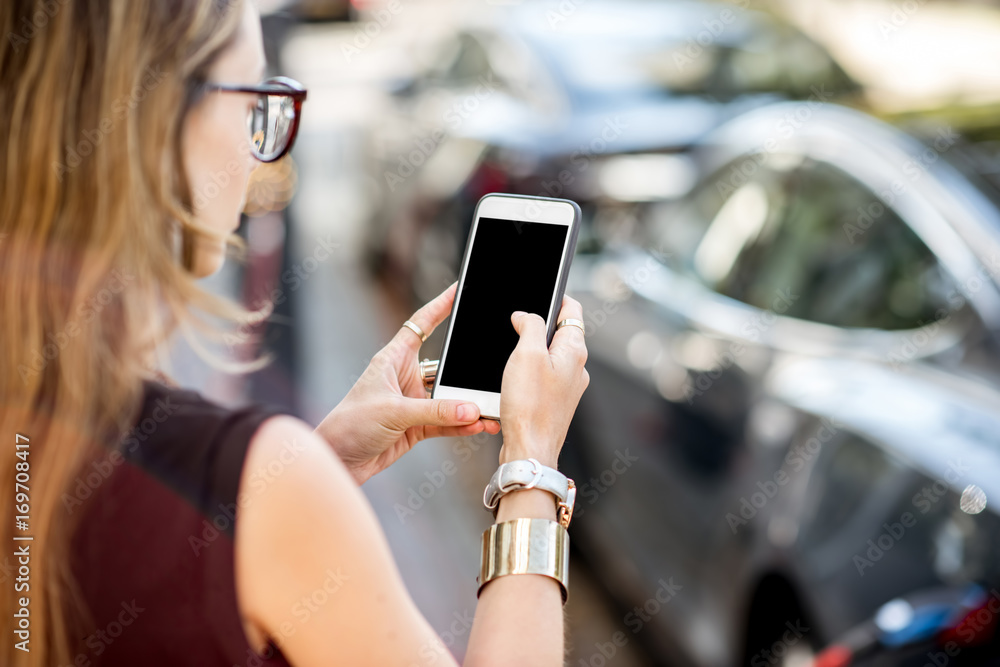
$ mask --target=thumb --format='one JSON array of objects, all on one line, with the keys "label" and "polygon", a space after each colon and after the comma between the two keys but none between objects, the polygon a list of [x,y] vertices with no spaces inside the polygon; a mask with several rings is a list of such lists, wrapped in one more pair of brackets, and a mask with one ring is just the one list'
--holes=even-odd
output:
[{"label": "thumb", "polygon": [[472,423],[478,420],[480,416],[479,407],[474,403],[453,399],[435,399],[402,397],[398,402],[395,414],[397,424],[404,430],[412,426],[426,425],[449,426]]},{"label": "thumb", "polygon": [[512,323],[520,338],[516,348],[525,349],[534,349],[547,350],[545,320],[538,314],[515,310],[511,317]]}]

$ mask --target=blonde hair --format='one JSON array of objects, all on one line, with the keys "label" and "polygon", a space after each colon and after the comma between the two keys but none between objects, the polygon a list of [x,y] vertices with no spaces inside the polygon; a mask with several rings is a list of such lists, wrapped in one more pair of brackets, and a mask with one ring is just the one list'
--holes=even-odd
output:
[{"label": "blonde hair", "polygon": [[[61,499],[101,444],[115,443],[135,419],[148,360],[177,326],[211,331],[206,315],[244,323],[251,316],[238,306],[203,292],[190,272],[196,239],[212,232],[197,225],[181,156],[181,126],[211,62],[235,37],[240,22],[241,0],[6,0],[0,4],[0,87],[3,102],[0,106],[0,262],[0,475],[5,482],[0,499],[0,538],[6,545],[30,545],[30,589],[16,591],[12,576],[0,586],[0,613],[9,623],[20,606],[17,598],[30,596],[30,653],[16,649],[9,636],[0,649],[0,664],[37,666],[69,663],[83,615],[68,559],[74,518]],[[26,472],[30,513],[27,532],[15,528],[15,515],[22,514],[14,483],[17,472]],[[33,535],[32,542],[12,542],[14,536]],[[15,451],[15,438],[27,444]]]}]

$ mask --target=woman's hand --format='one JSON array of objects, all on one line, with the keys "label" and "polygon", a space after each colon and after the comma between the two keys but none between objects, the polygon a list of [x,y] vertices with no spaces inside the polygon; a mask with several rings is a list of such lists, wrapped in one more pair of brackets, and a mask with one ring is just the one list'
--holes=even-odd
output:
[{"label": "woman's hand", "polygon": [[[428,399],[420,373],[418,355],[421,341],[414,331],[401,326],[395,337],[375,355],[363,374],[341,402],[317,427],[316,432],[329,442],[359,484],[388,467],[421,440],[435,437],[472,435],[485,431],[495,435],[501,428],[497,421],[479,419],[479,407],[474,403],[452,399]],[[456,282],[409,318],[429,335],[450,314],[457,287]]]},{"label": "woman's hand", "polygon": [[[511,315],[511,323],[519,335],[518,343],[507,363],[503,374],[500,406],[504,440],[499,459],[500,463],[532,457],[551,467],[555,467],[570,424],[583,393],[589,385],[589,374],[585,367],[588,356],[584,332],[576,326],[564,326],[555,332],[550,346],[546,347],[546,327],[544,319],[538,314],[519,312]],[[583,320],[582,306],[577,300],[565,294],[557,322],[569,318]]]}]

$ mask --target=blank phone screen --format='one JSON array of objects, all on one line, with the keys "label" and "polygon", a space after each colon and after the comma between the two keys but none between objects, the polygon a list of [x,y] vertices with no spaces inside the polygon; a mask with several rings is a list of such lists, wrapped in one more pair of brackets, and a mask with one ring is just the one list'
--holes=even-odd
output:
[{"label": "blank phone screen", "polygon": [[565,225],[500,219],[483,217],[479,220],[471,251],[440,382],[448,386],[500,393],[504,367],[520,339],[511,322],[511,314],[517,310],[537,313],[545,320],[556,288],[561,257],[569,227]]}]

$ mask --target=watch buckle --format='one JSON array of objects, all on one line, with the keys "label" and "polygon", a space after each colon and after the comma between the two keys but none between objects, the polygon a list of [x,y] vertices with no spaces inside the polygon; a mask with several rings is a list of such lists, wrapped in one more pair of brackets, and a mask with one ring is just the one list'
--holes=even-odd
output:
[{"label": "watch buckle", "polygon": [[566,503],[557,499],[557,516],[559,524],[564,528],[568,528],[571,520],[575,503],[576,489],[574,479],[567,479],[568,486]]}]

